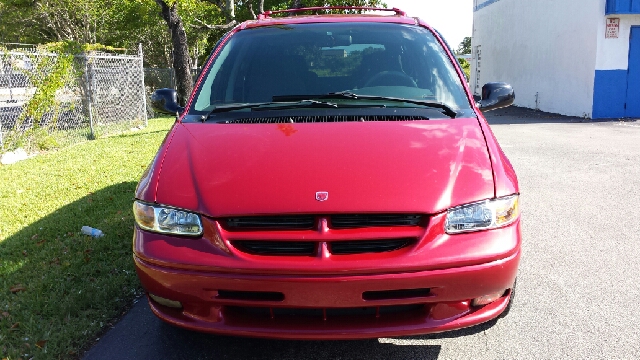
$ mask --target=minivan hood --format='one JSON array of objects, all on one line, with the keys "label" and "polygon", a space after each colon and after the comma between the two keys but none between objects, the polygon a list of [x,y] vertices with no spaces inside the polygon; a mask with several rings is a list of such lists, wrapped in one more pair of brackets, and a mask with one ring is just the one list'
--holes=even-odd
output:
[{"label": "minivan hood", "polygon": [[[454,206],[494,197],[493,174],[484,137],[477,119],[466,119],[390,122],[366,122],[279,124],[233,124],[185,123],[176,125],[160,170],[155,202],[195,211],[211,217],[281,214],[378,213],[438,213]],[[327,201],[316,201],[316,192],[329,192]]]}]

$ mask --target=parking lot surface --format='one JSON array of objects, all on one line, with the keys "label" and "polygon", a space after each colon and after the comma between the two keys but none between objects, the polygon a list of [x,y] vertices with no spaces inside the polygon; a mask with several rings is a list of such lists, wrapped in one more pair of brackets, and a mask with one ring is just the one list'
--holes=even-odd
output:
[{"label": "parking lot surface", "polygon": [[595,122],[514,108],[487,113],[493,130],[518,173],[522,192],[523,253],[514,303],[509,315],[493,324],[446,334],[360,341],[276,341],[226,337],[188,332],[164,324],[153,316],[144,298],[85,355],[85,359],[456,359],[546,359],[569,358],[582,359],[599,358],[640,359],[640,312],[637,305],[640,290],[640,121],[617,121]]}]

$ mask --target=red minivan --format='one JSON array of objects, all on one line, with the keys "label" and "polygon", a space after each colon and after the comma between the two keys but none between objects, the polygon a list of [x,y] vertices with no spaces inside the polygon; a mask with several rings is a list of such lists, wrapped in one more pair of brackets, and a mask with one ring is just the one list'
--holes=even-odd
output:
[{"label": "red minivan", "polygon": [[179,107],[175,90],[157,90],[151,99],[156,110],[179,116],[139,184],[133,206],[136,222],[133,251],[137,272],[153,311],[160,319],[180,327],[210,333],[280,339],[351,339],[422,334],[460,329],[495,319],[507,309],[513,292],[521,251],[519,191],[515,173],[481,112],[513,104],[514,90],[504,82],[484,85],[481,99],[475,100],[452,52],[440,34],[423,22],[398,10],[370,9],[369,14],[323,14],[336,8],[311,9],[316,15],[297,15],[305,9],[268,12],[235,28],[219,42],[205,66],[185,107]]}]

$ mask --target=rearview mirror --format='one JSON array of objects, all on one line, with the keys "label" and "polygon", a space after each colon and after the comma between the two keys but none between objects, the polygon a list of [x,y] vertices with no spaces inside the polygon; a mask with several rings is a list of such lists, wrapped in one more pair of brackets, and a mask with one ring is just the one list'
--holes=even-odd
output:
[{"label": "rearview mirror", "polygon": [[179,105],[177,98],[177,92],[173,89],[165,88],[163,89],[159,89],[153,92],[151,96],[151,106],[154,111],[159,113],[171,115],[178,115],[184,111],[184,108]]},{"label": "rearview mirror", "polygon": [[510,106],[515,102],[515,94],[513,88],[509,84],[502,82],[492,82],[484,85],[482,89],[482,96],[479,105],[480,110],[484,112]]}]

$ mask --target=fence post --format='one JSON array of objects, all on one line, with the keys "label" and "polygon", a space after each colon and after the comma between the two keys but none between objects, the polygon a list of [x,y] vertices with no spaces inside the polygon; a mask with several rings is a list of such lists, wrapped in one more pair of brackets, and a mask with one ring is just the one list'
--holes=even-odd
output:
[{"label": "fence post", "polygon": [[[12,87],[13,87],[12,83],[13,71],[13,67],[11,63],[9,67],[7,67],[8,73],[8,83],[10,99],[9,103],[10,102],[14,102],[13,93]],[[11,62],[11,58],[9,58],[10,63]],[[3,67],[5,67],[4,64],[4,60],[3,63]]]},{"label": "fence post", "polygon": [[140,60],[140,67],[141,81],[142,93],[141,91],[142,99],[142,107],[143,105],[142,111],[143,109],[144,122],[145,128],[148,124],[147,108],[146,95],[146,91],[144,79],[144,73],[143,54],[143,50],[142,45],[143,44],[139,43],[138,51],[138,55]]},{"label": "fence post", "polygon": [[83,54],[85,66],[85,77],[86,81],[85,82],[87,99],[88,115],[89,116],[90,132],[91,139],[95,139],[95,135],[93,123],[92,104],[93,100],[91,79],[89,73],[89,65],[88,67],[89,58],[87,54]]}]

